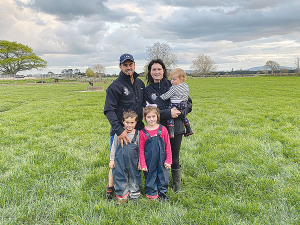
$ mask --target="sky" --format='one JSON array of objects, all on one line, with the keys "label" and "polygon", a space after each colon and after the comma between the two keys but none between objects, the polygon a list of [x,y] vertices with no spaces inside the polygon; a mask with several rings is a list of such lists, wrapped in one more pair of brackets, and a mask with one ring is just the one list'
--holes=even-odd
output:
[{"label": "sky", "polygon": [[[119,73],[119,58],[122,53],[131,53],[135,59],[137,72],[142,72],[147,62],[146,46],[151,46],[156,42],[167,43],[172,49],[178,60],[177,66],[188,71],[198,54],[204,54],[210,56],[216,63],[217,71],[245,70],[253,67],[262,66],[269,60],[275,61],[282,66],[295,68],[295,59],[300,56],[300,1],[296,0],[153,0],[133,0],[129,1],[117,0],[8,0],[0,0],[0,40],[15,41],[31,47],[34,53],[48,62],[48,67],[43,71],[30,70],[30,73],[46,73],[50,71],[58,74],[64,69],[78,69],[82,72],[93,65],[99,63],[105,66],[107,74]],[[27,74],[20,71],[18,74]]]}]

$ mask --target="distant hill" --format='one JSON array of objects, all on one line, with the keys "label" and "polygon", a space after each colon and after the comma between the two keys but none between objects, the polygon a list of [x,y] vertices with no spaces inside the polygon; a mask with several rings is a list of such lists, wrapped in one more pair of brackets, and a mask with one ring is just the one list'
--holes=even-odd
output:
[{"label": "distant hill", "polygon": [[[242,70],[245,71],[261,71],[265,70],[265,67],[263,66],[259,66],[257,67],[253,67],[248,69]],[[281,66],[279,67],[281,68],[285,68],[289,70],[293,70],[294,69],[293,67]],[[185,70],[185,73],[190,74],[194,71],[192,70]],[[232,72],[230,71],[215,71],[215,73],[222,72]]]},{"label": "distant hill", "polygon": [[[264,66],[260,66],[258,67],[253,67],[249,69],[246,69],[246,71],[261,71],[265,69],[265,67]],[[292,67],[282,66],[279,67],[281,68],[285,68],[290,70],[294,69]]]}]

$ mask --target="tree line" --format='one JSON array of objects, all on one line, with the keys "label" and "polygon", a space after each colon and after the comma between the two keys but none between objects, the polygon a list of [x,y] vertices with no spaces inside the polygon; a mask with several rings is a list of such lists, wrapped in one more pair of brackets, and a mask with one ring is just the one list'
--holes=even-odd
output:
[{"label": "tree line", "polygon": [[[48,63],[33,53],[33,50],[29,47],[16,42],[12,42],[1,40],[0,43],[0,74],[12,74],[14,75],[21,71],[36,69],[42,69],[46,68]],[[166,43],[155,42],[152,46],[146,46],[147,60],[147,64],[152,60],[159,58],[163,60],[168,70],[174,69],[177,65],[178,61],[176,55],[172,53],[171,47]],[[215,61],[210,56],[203,54],[199,54],[192,62],[191,71],[191,75],[200,75],[204,76],[209,74],[216,73],[217,66]],[[89,68],[83,73],[78,70],[66,69],[62,71],[62,75],[69,77],[74,76],[72,75],[80,76],[99,77],[100,79],[105,75],[106,69],[101,63],[96,63],[90,68]],[[266,70],[270,70],[272,75],[275,71],[283,72],[287,72],[286,69],[280,67],[279,63],[270,60],[266,62],[264,67]],[[298,57],[295,61],[295,65],[296,67],[295,72],[300,73],[300,58]],[[147,73],[147,65],[145,65],[144,69],[144,73]],[[48,74],[53,72],[49,72]],[[232,70],[231,74],[233,74]]]}]

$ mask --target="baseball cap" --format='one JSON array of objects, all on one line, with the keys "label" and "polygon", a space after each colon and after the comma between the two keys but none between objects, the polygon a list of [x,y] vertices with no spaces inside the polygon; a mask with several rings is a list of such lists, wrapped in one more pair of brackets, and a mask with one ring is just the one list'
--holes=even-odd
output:
[{"label": "baseball cap", "polygon": [[126,54],[128,53],[121,55],[120,58],[120,64],[124,63],[126,60],[132,60],[130,61],[134,62],[134,59],[132,55],[130,54]]}]

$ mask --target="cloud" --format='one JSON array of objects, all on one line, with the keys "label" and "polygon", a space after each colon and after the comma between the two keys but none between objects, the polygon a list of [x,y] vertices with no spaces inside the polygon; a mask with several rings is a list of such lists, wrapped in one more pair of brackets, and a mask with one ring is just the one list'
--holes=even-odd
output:
[{"label": "cloud", "polygon": [[[193,8],[215,7],[224,8],[234,8],[253,9],[257,9],[272,8],[282,4],[285,4],[291,2],[296,2],[296,0],[289,0],[291,1],[283,0],[274,0],[270,1],[258,0],[222,0],[224,1],[218,0],[201,0],[203,1],[187,0],[184,1],[180,0],[163,0],[162,4],[176,7]],[[158,1],[156,2],[161,2],[161,1],[156,0]]]},{"label": "cloud", "polygon": [[166,39],[170,39],[174,37],[182,39],[193,39],[198,38],[199,41],[214,41],[223,40],[236,41],[236,42],[256,39],[264,37],[269,37],[273,35],[284,35],[295,31],[295,27],[298,27],[300,18],[299,9],[299,4],[291,3],[269,10],[244,10],[233,14],[219,8],[215,9],[199,9],[181,8],[175,11],[167,18],[160,18],[155,24],[145,23],[142,27],[151,27],[150,31],[145,31],[145,28],[140,28],[143,30],[139,33],[144,34],[144,38],[152,38],[152,34],[158,33]]},{"label": "cloud", "polygon": [[92,16],[97,15],[103,20],[108,21],[120,21],[129,15],[122,10],[111,10],[105,6],[105,0],[91,0],[87,1],[77,0],[53,0],[49,1],[39,0],[31,0],[26,3],[19,0],[15,0],[19,7],[30,8],[36,11],[45,13],[56,16],[58,20],[65,21],[69,21],[83,17],[88,17]]}]

